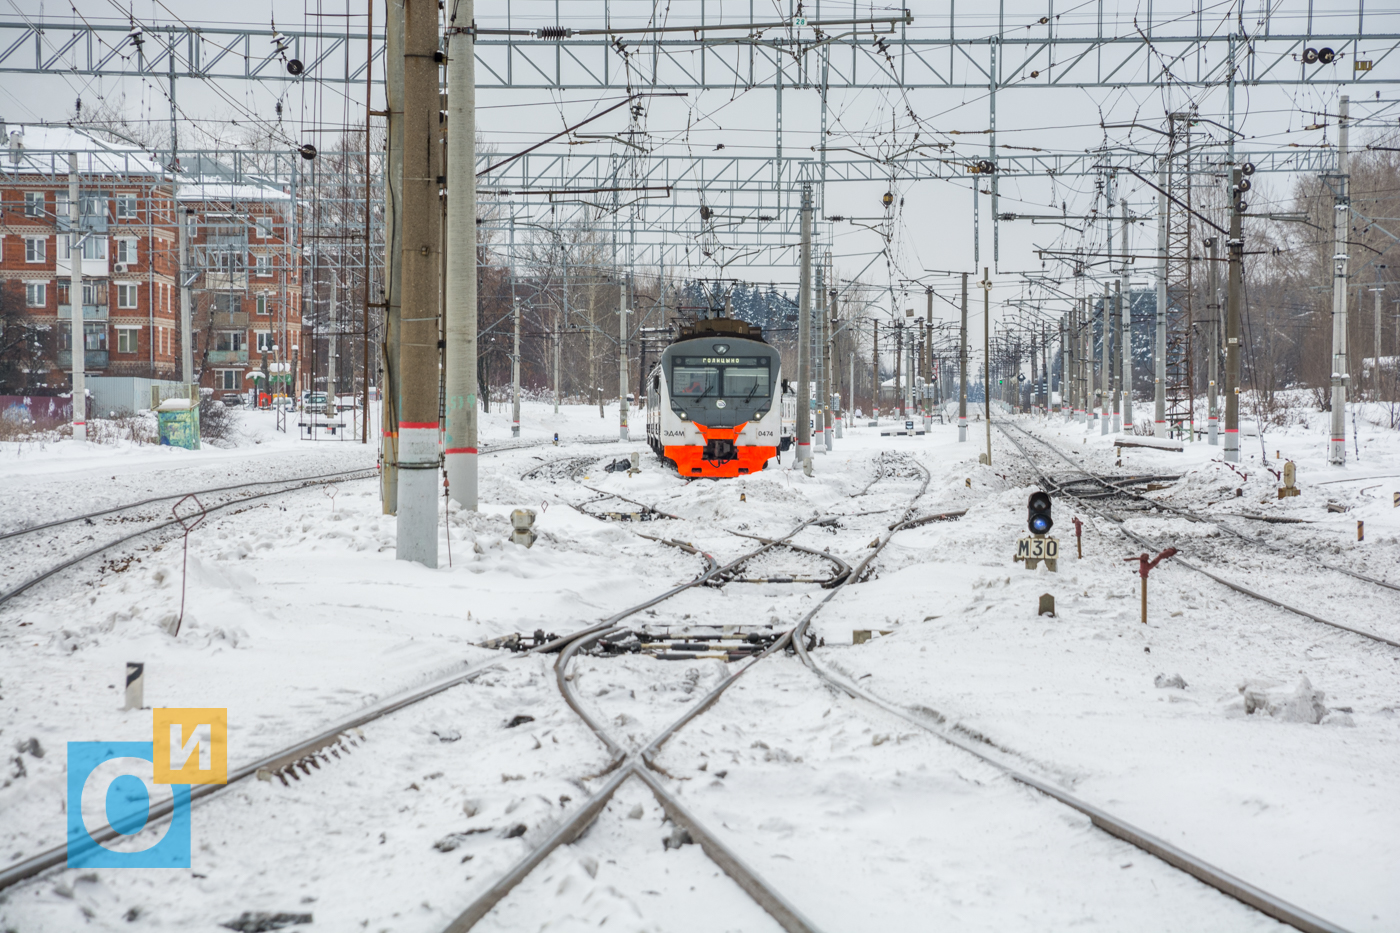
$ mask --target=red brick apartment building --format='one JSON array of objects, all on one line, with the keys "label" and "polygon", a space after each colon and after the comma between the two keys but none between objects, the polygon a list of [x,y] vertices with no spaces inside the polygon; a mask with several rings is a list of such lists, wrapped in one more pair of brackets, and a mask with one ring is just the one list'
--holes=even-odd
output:
[{"label": "red brick apartment building", "polygon": [[[36,329],[41,358],[29,368],[26,394],[53,394],[69,389],[72,346],[69,173],[69,153],[77,153],[83,240],[83,334],[86,370],[91,376],[180,381],[181,361],[179,269],[190,275],[194,378],[217,396],[253,391],[262,378],[266,354],[269,380],[291,395],[295,356],[302,345],[300,273],[292,198],[279,186],[266,182],[248,183],[209,159],[194,159],[182,170],[178,209],[168,173],[150,154],[65,127],[0,126],[0,289],[8,309],[19,308]],[[187,223],[188,249],[183,264],[179,255],[178,222]]]}]

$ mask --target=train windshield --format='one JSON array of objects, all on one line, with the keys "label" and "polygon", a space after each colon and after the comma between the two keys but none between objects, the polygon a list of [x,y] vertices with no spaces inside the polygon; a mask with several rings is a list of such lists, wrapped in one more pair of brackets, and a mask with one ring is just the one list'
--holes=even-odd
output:
[{"label": "train windshield", "polygon": [[769,385],[769,368],[765,366],[725,366],[723,380],[725,396],[751,399],[771,396]]},{"label": "train windshield", "polygon": [[710,366],[682,365],[679,360],[673,369],[671,393],[676,396],[688,396],[692,397],[705,396],[712,397],[716,395],[719,385],[719,367]]}]

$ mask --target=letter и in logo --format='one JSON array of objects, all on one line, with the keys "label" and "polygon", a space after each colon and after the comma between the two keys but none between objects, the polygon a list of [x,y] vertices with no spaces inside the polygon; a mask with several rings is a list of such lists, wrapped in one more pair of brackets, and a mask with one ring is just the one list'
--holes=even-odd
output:
[{"label": "letter \u0438 in logo", "polygon": [[[153,745],[148,742],[68,742],[67,866],[71,867],[172,867],[187,868],[191,866],[190,786],[158,784],[153,780]],[[153,821],[169,813],[170,819],[163,834],[148,830]],[[130,840],[118,849],[103,844],[121,840]]]},{"label": "letter \u0438 in logo", "polygon": [[227,710],[220,708],[153,708],[154,782],[162,784],[227,784]]}]

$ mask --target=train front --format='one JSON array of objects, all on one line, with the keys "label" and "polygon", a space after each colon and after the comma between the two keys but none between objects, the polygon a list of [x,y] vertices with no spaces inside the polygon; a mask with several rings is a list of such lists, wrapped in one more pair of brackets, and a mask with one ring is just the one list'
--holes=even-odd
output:
[{"label": "train front", "polygon": [[735,334],[682,339],[665,350],[657,372],[659,453],[675,462],[680,476],[733,477],[763,470],[768,460],[778,455],[781,434],[780,387],[780,354],[758,338]]}]

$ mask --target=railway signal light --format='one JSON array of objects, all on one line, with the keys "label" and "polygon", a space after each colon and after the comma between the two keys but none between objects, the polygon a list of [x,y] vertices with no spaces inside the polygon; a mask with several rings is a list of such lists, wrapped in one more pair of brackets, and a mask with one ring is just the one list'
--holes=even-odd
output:
[{"label": "railway signal light", "polygon": [[1036,535],[1045,535],[1053,528],[1052,509],[1051,497],[1045,491],[1035,491],[1028,499],[1028,520],[1027,525],[1030,532]]}]

